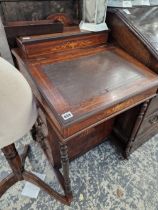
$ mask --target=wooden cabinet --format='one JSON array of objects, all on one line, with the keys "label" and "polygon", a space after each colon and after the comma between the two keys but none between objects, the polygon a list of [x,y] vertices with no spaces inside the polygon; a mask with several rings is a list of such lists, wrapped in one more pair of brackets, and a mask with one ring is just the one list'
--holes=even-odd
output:
[{"label": "wooden cabinet", "polygon": [[[147,66],[156,73],[158,73],[158,26],[158,21],[157,23],[158,15],[158,6],[154,7],[135,8],[129,9],[129,15],[123,9],[109,10],[107,21],[110,29],[111,29],[111,38],[118,46],[122,48],[128,53]],[[135,137],[135,139],[131,144],[130,140],[133,127],[134,127],[135,121],[141,107],[141,106],[132,109],[121,115],[117,119],[113,129],[116,136],[120,138],[125,145],[126,149],[126,154],[127,156],[137,149],[140,146],[154,135],[158,133],[158,95],[150,101],[143,120],[140,126],[139,131]]]},{"label": "wooden cabinet", "polygon": [[114,133],[115,137],[120,139],[121,141],[125,146],[125,153],[126,157],[136,150],[139,147],[146,142],[155,135],[157,134],[158,128],[158,111],[157,107],[158,103],[158,96],[155,96],[154,98],[150,100],[149,104],[143,119],[140,126],[139,130],[134,140],[131,145],[130,139],[132,131],[137,117],[140,111],[141,107],[141,105],[138,106],[118,116],[115,122],[113,130],[113,135]]}]

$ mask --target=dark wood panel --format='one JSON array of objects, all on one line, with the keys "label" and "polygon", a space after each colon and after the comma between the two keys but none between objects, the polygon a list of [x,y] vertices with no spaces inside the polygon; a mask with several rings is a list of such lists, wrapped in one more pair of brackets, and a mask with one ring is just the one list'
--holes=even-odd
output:
[{"label": "dark wood panel", "polygon": [[114,136],[115,134],[117,139],[117,136],[123,143],[127,144],[130,138],[135,122],[140,110],[140,106],[136,106],[138,107],[135,107],[123,113],[116,117],[115,123],[113,129]]},{"label": "dark wood panel", "polygon": [[[71,31],[70,33],[57,34],[52,37],[45,38],[50,39],[49,43],[54,42],[59,46],[58,52],[49,50],[43,54],[43,49],[39,54],[38,50],[34,53],[34,57],[29,57],[31,50],[26,57],[26,54],[29,48],[33,50],[36,46],[39,51],[39,44],[45,45],[49,46],[44,37],[39,36],[31,37],[31,40],[20,40],[21,49],[24,48],[22,55],[21,50],[14,49],[13,52],[18,62],[24,66],[34,81],[37,89],[34,93],[39,93],[41,97],[38,97],[41,108],[46,114],[50,132],[49,144],[53,155],[50,157],[52,163],[58,165],[59,153],[59,142],[66,144],[70,150],[70,157],[74,158],[84,151],[86,151],[100,142],[101,143],[106,135],[105,131],[109,134],[111,130],[111,126],[108,128],[108,133],[104,126],[106,121],[113,118],[117,115],[135,106],[144,102],[142,106],[141,111],[138,116],[130,137],[131,142],[138,132],[139,128],[144,116],[148,100],[156,95],[158,80],[157,76],[141,63],[120,49],[113,46],[106,46],[107,32],[89,33],[80,33],[76,34]],[[71,118],[66,119],[62,116],[71,111]],[[67,43],[71,43],[69,50],[64,50],[65,46],[67,47]],[[86,45],[82,45],[84,42],[84,36],[88,37]],[[93,38],[99,37],[97,45]],[[78,149],[75,146],[75,142],[79,142]],[[71,39],[77,38],[72,45]],[[96,138],[93,139],[94,135],[93,132],[96,133]],[[62,45],[58,44],[62,41]],[[53,137],[55,133],[56,137]],[[52,142],[54,138],[54,144]],[[55,151],[58,151],[56,155]]]},{"label": "dark wood panel", "polygon": [[63,30],[64,28],[62,23],[53,23],[53,21],[49,20],[42,20],[38,21],[23,21],[13,22],[9,23],[4,27],[10,48],[12,48],[17,47],[16,38],[22,36],[27,36],[43,34],[47,34],[63,32]]},{"label": "dark wood panel", "polygon": [[158,111],[158,95],[152,99],[149,105],[146,115],[146,117]]},{"label": "dark wood panel", "polygon": [[[129,22],[124,21],[118,14],[117,12],[109,12],[107,17],[107,21],[108,25],[111,30],[111,34],[109,34],[113,37],[113,41],[114,41],[123,49],[128,53],[150,68],[157,73],[158,73],[158,65],[157,67],[158,62],[156,58],[152,53],[148,46],[141,40],[141,34],[139,38],[139,32],[136,36],[136,33],[134,33],[133,28]],[[150,19],[151,21],[152,23],[152,19]]]},{"label": "dark wood panel", "polygon": [[145,131],[140,135],[137,136],[134,143],[133,144],[129,152],[129,156],[131,154],[142,145],[148,141],[150,141],[153,136],[157,134],[158,127],[158,123],[155,123],[155,124],[151,126]]},{"label": "dark wood panel", "polygon": [[108,35],[108,31],[95,33],[85,32],[80,32],[77,26],[76,29],[74,28],[75,31],[70,33],[71,32],[65,32],[61,34],[49,35],[43,36],[39,36],[21,37],[17,39],[18,46],[19,46],[23,53],[27,58],[34,58],[38,56],[42,56],[51,53],[63,52],[68,51],[75,49],[81,49],[96,46],[100,46],[107,43]]},{"label": "dark wood panel", "polygon": [[[84,154],[91,149],[100,144],[103,143],[110,134],[111,133],[114,121],[114,117],[113,119],[107,121],[102,124],[95,127],[89,129],[85,131],[81,134],[73,138],[66,143],[66,144],[68,148],[69,159],[72,160]],[[52,165],[58,168],[59,167],[61,167],[60,159],[59,144],[58,145],[59,140],[51,125],[48,121],[47,122],[49,133],[48,141],[45,142],[46,147],[44,149],[48,158]]]},{"label": "dark wood panel", "polygon": [[[158,33],[157,27],[158,25],[157,21],[158,17],[158,7],[151,8],[137,8],[129,9],[130,14],[126,14],[123,9],[109,10],[107,21],[109,26],[111,30],[111,36],[117,45],[118,45],[122,48],[128,53],[143,63],[155,72],[158,73],[158,41],[157,37]],[[131,153],[154,135],[157,133],[157,122],[158,100],[155,96],[150,102],[145,114],[144,118],[142,122],[138,133],[134,141],[130,147],[129,155]],[[127,146],[137,117],[139,113],[139,108],[136,107],[131,110],[124,113],[117,118],[114,128],[114,132]]]},{"label": "dark wood panel", "polygon": [[142,135],[143,134],[148,130],[151,128],[149,127],[152,127],[157,124],[158,124],[158,109],[156,112],[152,114],[147,117],[146,114],[144,120],[141,126],[140,127],[138,134],[138,135]]},{"label": "dark wood panel", "polygon": [[30,1],[26,1],[17,0],[13,1],[1,1],[4,19],[5,23],[8,22],[12,21],[29,20],[39,20],[46,19],[49,15],[57,13],[65,13],[72,17],[73,17],[73,19],[77,18],[77,14],[78,14],[76,6],[77,1],[71,0],[46,0],[48,1],[43,0],[37,1],[34,0]]}]

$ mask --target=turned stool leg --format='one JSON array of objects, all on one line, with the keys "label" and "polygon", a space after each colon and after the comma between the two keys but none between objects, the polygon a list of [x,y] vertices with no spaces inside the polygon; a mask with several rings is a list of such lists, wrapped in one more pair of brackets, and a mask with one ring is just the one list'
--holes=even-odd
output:
[{"label": "turned stool leg", "polygon": [[4,154],[4,155],[8,162],[13,172],[17,178],[19,180],[23,180],[22,174],[24,170],[24,167],[23,167],[21,159],[15,147],[15,144],[11,144],[11,145],[5,147],[1,149]]},{"label": "turned stool leg", "polygon": [[24,168],[26,158],[28,155],[30,149],[30,145],[25,145],[24,148],[23,153],[20,155],[21,159],[22,165]]},{"label": "turned stool leg", "polygon": [[22,164],[21,159],[16,149],[14,144],[10,144],[12,145],[7,146],[2,149],[1,149],[4,154],[4,155],[8,162],[13,172],[0,182],[0,197],[13,185],[18,181],[21,180],[23,180],[23,178],[22,174],[24,169]]},{"label": "turned stool leg", "polygon": [[[57,192],[53,189],[47,184],[35,175],[29,172],[25,171],[24,167],[25,161],[26,158],[29,150],[29,145],[27,145],[25,146],[23,154],[20,156],[17,151],[14,144],[12,144],[8,146],[3,148],[2,151],[8,162],[12,170],[12,173],[5,178],[0,182],[0,197],[13,185],[17,182],[23,180],[29,181],[39,187],[46,192],[52,197],[63,203],[63,204],[70,205],[72,199],[69,199],[73,196],[70,196],[71,189],[68,184],[69,183],[69,177],[68,170],[66,173],[66,168],[68,169],[67,161],[69,161],[65,158],[67,157],[66,152],[64,147],[63,153],[63,157],[65,157],[63,161],[64,175],[66,185],[65,189],[66,189],[65,194],[67,195],[62,195]],[[64,161],[65,159],[66,161],[66,162]],[[64,152],[65,150],[65,154]]]}]

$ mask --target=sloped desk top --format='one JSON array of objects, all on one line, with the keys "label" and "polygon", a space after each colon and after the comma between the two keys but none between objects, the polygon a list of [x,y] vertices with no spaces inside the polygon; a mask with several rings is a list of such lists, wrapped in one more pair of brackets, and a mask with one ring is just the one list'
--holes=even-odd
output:
[{"label": "sloped desk top", "polygon": [[[154,73],[121,50],[116,48],[109,49],[102,49],[97,53],[73,59],[69,59],[66,61],[53,62],[53,58],[33,64],[29,63],[29,70],[40,92],[46,100],[55,116],[54,120],[54,124],[62,138],[67,138],[89,127],[94,126],[112,117],[121,112],[130,108],[155,95],[158,82],[158,78]],[[14,51],[15,55],[19,53]]]},{"label": "sloped desk top", "polygon": [[[158,77],[147,68],[125,53],[121,50],[116,48],[111,48],[94,54],[62,62],[53,63],[49,59],[48,63],[41,63],[30,66],[29,70],[39,90],[46,100],[55,116],[54,123],[62,137],[66,138],[82,130],[100,123],[129,108],[153,96],[156,92],[156,87],[158,84]],[[64,116],[66,116],[66,120]]]}]

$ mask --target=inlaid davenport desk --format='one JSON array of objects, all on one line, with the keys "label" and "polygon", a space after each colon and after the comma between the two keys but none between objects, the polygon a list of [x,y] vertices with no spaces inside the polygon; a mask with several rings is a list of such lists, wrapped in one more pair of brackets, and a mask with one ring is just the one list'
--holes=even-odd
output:
[{"label": "inlaid davenport desk", "polygon": [[[106,136],[110,134],[115,116],[139,104],[142,104],[141,109],[138,115],[131,137],[133,139],[138,131],[143,116],[147,108],[150,99],[156,95],[158,81],[158,77],[142,64],[123,51],[113,46],[108,46],[107,41],[108,31],[95,33],[81,32],[77,30],[73,32],[46,36],[42,36],[22,37],[17,39],[19,48],[12,51],[17,61],[20,70],[26,77],[30,83],[41,109],[45,113],[48,132],[48,142],[45,151],[50,161],[56,170],[59,179],[66,193],[69,203],[72,197],[69,175],[69,160],[74,158],[80,154],[87,151],[92,147],[103,141]],[[63,168],[63,178],[58,169],[60,166],[60,160]]]}]

